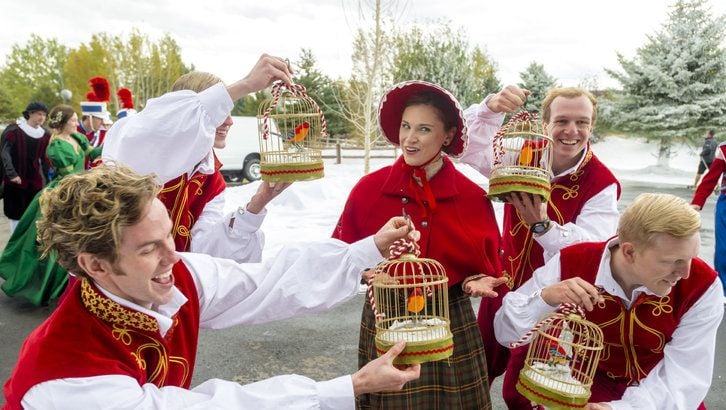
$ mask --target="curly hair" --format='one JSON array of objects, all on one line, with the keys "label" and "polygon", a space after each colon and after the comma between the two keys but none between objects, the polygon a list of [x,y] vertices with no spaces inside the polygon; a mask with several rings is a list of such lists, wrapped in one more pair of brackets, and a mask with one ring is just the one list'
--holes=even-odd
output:
[{"label": "curly hair", "polygon": [[48,116],[48,126],[53,129],[60,130],[63,128],[73,115],[75,113],[74,108],[68,105],[61,104],[53,107],[50,112]]},{"label": "curly hair", "polygon": [[117,262],[122,230],[126,227],[136,224],[145,214],[151,201],[155,198],[161,187],[156,184],[155,175],[140,176],[129,168],[105,163],[86,172],[65,177],[56,187],[45,190],[40,196],[39,201],[42,214],[37,223],[38,238],[43,256],[54,254],[62,266],[69,271],[81,276],[87,276],[78,264],[77,257],[80,253],[87,252],[113,263]]}]

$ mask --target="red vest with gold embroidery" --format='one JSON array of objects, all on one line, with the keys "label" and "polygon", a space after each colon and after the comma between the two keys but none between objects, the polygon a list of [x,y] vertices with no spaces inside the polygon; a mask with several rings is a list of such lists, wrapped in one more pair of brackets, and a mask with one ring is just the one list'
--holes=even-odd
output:
[{"label": "red vest with gold embroidery", "polygon": [[[700,299],[716,278],[716,272],[700,259],[694,258],[691,263],[690,276],[679,281],[669,294],[663,297],[641,293],[628,310],[618,297],[605,293],[605,305],[587,313],[586,318],[599,326],[603,330],[605,349],[598,365],[598,386],[593,386],[592,402],[611,400],[604,392],[621,391],[630,384],[641,381],[663,357],[665,345],[669,342],[683,315]],[[597,275],[598,263],[592,263],[600,260],[607,243],[584,243],[569,247],[561,251],[561,279],[565,280],[574,277],[580,277],[593,284]],[[599,392],[604,396],[594,397]]]},{"label": "red vest with gold embroidery", "polygon": [[[552,181],[551,195],[547,210],[549,218],[561,225],[575,221],[587,201],[613,183],[617,184],[618,199],[620,195],[620,184],[608,168],[600,162],[588,147],[584,160],[575,172],[557,178]],[[511,278],[507,284],[510,289],[517,289],[532,276],[532,272],[544,264],[543,248],[535,241],[527,223],[516,212],[512,205],[506,204],[504,208],[504,218],[502,235],[504,254],[502,263],[505,274]]]},{"label": "red vest with gold embroidery", "polygon": [[21,349],[17,364],[5,386],[4,391],[9,409],[21,409],[20,403],[27,391],[37,384],[56,379],[89,377],[105,375],[120,375],[135,378],[139,384],[152,383],[158,386],[173,386],[189,388],[192,378],[197,348],[199,324],[199,304],[197,291],[190,273],[181,260],[173,268],[175,285],[188,299],[174,317],[173,324],[163,338],[158,329],[158,321],[146,314],[123,307],[109,299],[87,280],[77,281],[69,294],[46,321],[30,334]]},{"label": "red vest with gold embroidery", "polygon": [[215,172],[211,174],[194,173],[190,179],[186,174],[166,183],[158,197],[164,204],[169,211],[173,224],[173,233],[176,250],[182,252],[189,251],[191,242],[190,232],[192,227],[199,218],[206,204],[226,189],[226,184],[219,170],[221,164],[215,154]]}]

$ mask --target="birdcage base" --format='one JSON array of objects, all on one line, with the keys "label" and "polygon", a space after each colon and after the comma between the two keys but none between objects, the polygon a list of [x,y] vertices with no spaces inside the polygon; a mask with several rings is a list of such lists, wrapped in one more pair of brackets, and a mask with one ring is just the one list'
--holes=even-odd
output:
[{"label": "birdcage base", "polygon": [[323,178],[324,174],[324,165],[322,159],[317,161],[288,163],[280,163],[262,162],[260,166],[261,180],[268,182],[291,182],[313,180]]},{"label": "birdcage base", "polygon": [[[408,341],[403,351],[394,360],[393,364],[418,364],[445,359],[451,356],[453,352],[453,335],[447,330],[448,335],[442,339],[439,330],[431,329],[431,340],[421,340],[426,337],[426,333],[417,332],[415,336],[410,337],[419,341]],[[393,342],[394,337],[391,333],[382,332],[376,336],[375,342],[377,351],[379,355],[385,354],[397,341],[406,339],[400,339],[400,332],[397,332],[395,336],[397,339]]]},{"label": "birdcage base", "polygon": [[590,390],[570,375],[568,366],[560,366],[568,369],[564,370],[540,363],[535,364],[536,370],[526,365],[520,373],[516,388],[523,396],[532,401],[553,410],[559,410],[582,409],[586,406],[591,394]]},{"label": "birdcage base", "polygon": [[490,178],[488,197],[495,198],[503,202],[507,202],[506,195],[513,192],[523,192],[542,196],[545,200],[549,200],[551,187],[550,182],[541,178],[523,175],[504,175]]}]

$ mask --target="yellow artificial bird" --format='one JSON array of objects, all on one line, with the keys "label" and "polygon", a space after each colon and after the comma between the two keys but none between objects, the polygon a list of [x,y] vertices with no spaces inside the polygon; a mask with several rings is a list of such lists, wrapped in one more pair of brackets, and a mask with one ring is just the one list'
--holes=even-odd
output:
[{"label": "yellow artificial bird", "polygon": [[531,146],[527,145],[526,145],[521,148],[521,149],[518,161],[518,165],[523,166],[530,166],[533,158],[533,150]]},{"label": "yellow artificial bird", "polygon": [[412,313],[419,313],[424,308],[425,304],[425,299],[420,288],[415,288],[408,297],[407,306],[408,311]]}]

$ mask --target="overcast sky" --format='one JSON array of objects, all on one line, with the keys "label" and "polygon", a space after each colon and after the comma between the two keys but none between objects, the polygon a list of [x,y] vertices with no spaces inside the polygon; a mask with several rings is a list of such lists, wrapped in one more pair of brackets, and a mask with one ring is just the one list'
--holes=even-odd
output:
[{"label": "overcast sky", "polygon": [[[297,60],[303,47],[312,49],[321,70],[332,77],[348,77],[351,66],[352,35],[360,25],[357,0],[126,0],[122,1],[52,0],[3,0],[3,34],[0,38],[0,65],[4,62],[13,44],[24,44],[33,32],[44,38],[54,37],[67,46],[74,47],[89,40],[92,34],[102,32],[127,35],[134,26],[154,40],[168,32],[180,44],[184,61],[200,70],[213,72],[229,82],[239,79],[247,73],[262,52]],[[480,46],[498,63],[498,78],[505,84],[519,82],[519,74],[531,61],[537,61],[563,85],[575,85],[585,78],[597,78],[600,87],[616,85],[602,67],[617,69],[616,51],[633,58],[636,49],[645,43],[647,35],[656,33],[665,22],[671,1],[649,0],[547,0],[502,1],[472,0],[410,0],[398,2],[396,24],[406,28],[415,22],[424,24],[439,20],[449,21],[453,27],[461,27],[468,33],[471,44]],[[713,14],[726,14],[726,1],[709,0]]]}]

